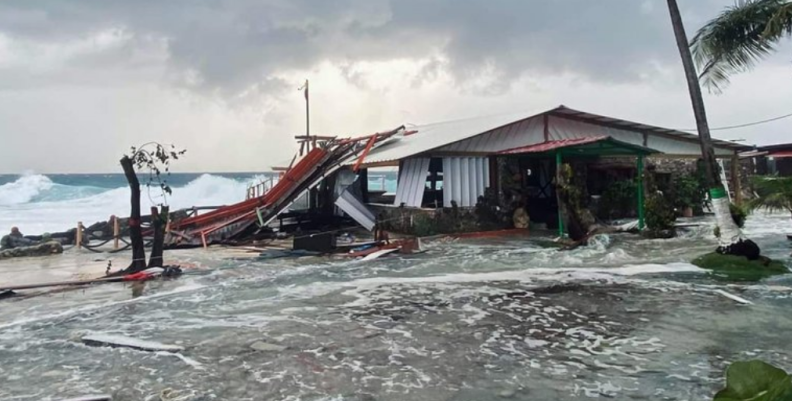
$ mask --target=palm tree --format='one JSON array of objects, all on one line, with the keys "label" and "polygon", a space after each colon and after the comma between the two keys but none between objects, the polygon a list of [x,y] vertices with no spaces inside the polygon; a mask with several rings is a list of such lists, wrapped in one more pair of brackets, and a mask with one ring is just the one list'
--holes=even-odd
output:
[{"label": "palm tree", "polygon": [[760,249],[754,242],[744,237],[740,229],[732,219],[730,211],[730,202],[722,185],[719,181],[718,170],[707,120],[705,108],[697,74],[690,50],[681,16],[676,0],[667,0],[669,11],[678,48],[685,73],[692,105],[699,135],[707,183],[709,187],[716,219],[720,234],[718,253],[744,256],[752,260],[758,259],[760,255]]},{"label": "palm tree", "polygon": [[728,83],[730,75],[750,69],[759,60],[774,52],[776,44],[786,37],[792,36],[792,0],[742,0],[736,5],[727,9],[700,29],[691,42],[691,48],[697,64],[701,71],[700,80],[711,90],[718,91]]},{"label": "palm tree", "polygon": [[748,202],[748,206],[750,210],[756,210],[763,209],[769,212],[780,211],[785,211],[792,214],[792,177],[755,177],[753,183],[758,197]]}]

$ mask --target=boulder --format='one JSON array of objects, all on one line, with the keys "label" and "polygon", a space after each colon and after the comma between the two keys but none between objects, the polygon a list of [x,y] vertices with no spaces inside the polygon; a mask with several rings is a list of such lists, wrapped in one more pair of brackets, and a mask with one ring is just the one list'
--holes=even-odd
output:
[{"label": "boulder", "polygon": [[44,256],[63,253],[63,247],[60,242],[54,241],[50,241],[35,245],[13,248],[0,251],[0,259],[18,257]]}]

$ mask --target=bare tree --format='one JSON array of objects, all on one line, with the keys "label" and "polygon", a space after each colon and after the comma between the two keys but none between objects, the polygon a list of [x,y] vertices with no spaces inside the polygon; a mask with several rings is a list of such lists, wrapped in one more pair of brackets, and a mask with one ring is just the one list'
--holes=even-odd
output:
[{"label": "bare tree", "polygon": [[[132,260],[129,266],[121,272],[126,275],[144,270],[148,267],[163,267],[164,231],[169,215],[169,207],[167,203],[167,196],[173,193],[165,178],[170,175],[170,160],[176,160],[187,151],[185,150],[178,150],[172,145],[168,148],[156,142],[149,142],[137,148],[133,147],[129,155],[124,155],[120,161],[131,191],[129,227],[132,250]],[[149,199],[152,186],[161,190],[162,202],[153,202],[159,207],[152,207],[152,225],[154,237],[151,256],[147,265],[145,258],[145,246],[141,224],[140,197],[140,182],[136,172],[141,170],[148,170],[148,180],[146,185],[149,189]]]}]

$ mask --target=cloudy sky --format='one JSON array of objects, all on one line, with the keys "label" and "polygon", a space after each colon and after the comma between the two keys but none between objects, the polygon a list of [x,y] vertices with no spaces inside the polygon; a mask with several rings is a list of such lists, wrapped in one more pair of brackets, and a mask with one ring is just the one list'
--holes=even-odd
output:
[{"label": "cloudy sky", "polygon": [[[187,158],[178,162],[178,171],[260,171],[290,158],[296,148],[291,137],[304,132],[304,101],[297,89],[306,77],[311,80],[312,133],[327,135],[361,135],[409,123],[417,124],[503,112],[541,110],[562,104],[583,110],[671,128],[687,128],[695,126],[664,0],[169,0],[105,0],[101,1],[5,0],[0,3],[0,173],[117,172],[119,156],[131,146],[154,140],[188,148]],[[706,95],[712,127],[746,123],[792,112],[792,46],[785,44],[776,55],[752,72],[737,76],[722,95]],[[765,144],[792,140],[792,118],[751,128],[715,132],[716,137]],[[679,0],[689,35],[735,0]]]}]

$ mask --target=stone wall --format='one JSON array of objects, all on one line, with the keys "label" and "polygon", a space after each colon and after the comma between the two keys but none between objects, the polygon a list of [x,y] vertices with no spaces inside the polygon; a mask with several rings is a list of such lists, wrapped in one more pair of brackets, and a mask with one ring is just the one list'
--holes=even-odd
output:
[{"label": "stone wall", "polygon": [[396,233],[420,236],[427,236],[439,234],[445,234],[473,232],[510,228],[512,224],[511,219],[492,216],[479,216],[481,211],[477,212],[477,208],[445,208],[431,209],[369,205],[370,209],[377,215],[383,229]]}]

